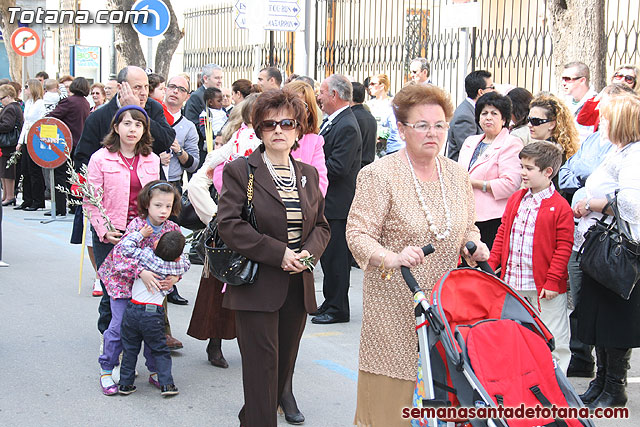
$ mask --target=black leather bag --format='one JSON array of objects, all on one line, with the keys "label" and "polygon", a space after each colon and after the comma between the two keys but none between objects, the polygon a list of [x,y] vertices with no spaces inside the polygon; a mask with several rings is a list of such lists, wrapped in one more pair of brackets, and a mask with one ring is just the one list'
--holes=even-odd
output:
[{"label": "black leather bag", "polygon": [[606,223],[607,216],[606,214],[593,225],[589,229],[585,235],[585,240],[580,249],[578,255],[581,269],[603,286],[627,301],[640,277],[640,243],[632,239],[628,223],[620,218],[617,201],[617,191],[615,197],[606,196],[614,213],[613,221],[609,224]]},{"label": "black leather bag", "polygon": [[10,132],[4,133],[0,133],[0,148],[13,147],[17,145],[20,134],[20,130],[16,124],[14,128]]},{"label": "black leather bag", "polygon": [[[258,263],[230,249],[219,236],[218,229],[217,214],[207,226],[200,239],[201,243],[199,250],[203,250],[205,255],[205,267],[209,273],[222,282],[234,286],[253,284],[258,273]],[[242,218],[249,222],[253,227],[257,229],[257,225],[252,201],[253,193],[253,184],[254,178],[252,169],[247,162],[247,172],[249,178],[247,188],[247,201],[243,207]]]},{"label": "black leather bag", "polygon": [[[193,231],[206,229],[206,225],[202,222],[196,213],[192,204],[188,197],[188,190],[185,190],[181,198],[181,210],[177,220],[178,225]],[[214,186],[212,184],[209,189],[211,197],[217,205],[218,202],[218,194]]]}]

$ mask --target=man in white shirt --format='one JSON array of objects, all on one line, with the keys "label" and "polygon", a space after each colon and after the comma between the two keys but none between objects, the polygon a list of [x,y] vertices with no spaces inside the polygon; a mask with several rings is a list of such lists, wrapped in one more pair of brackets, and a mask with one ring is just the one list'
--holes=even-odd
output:
[{"label": "man in white shirt", "polygon": [[[576,117],[582,108],[585,102],[598,94],[590,87],[590,71],[587,65],[581,62],[572,62],[565,65],[562,74],[562,87],[566,96],[565,100],[572,113]],[[593,127],[579,125],[576,121],[576,126],[580,135],[580,141],[583,140],[593,132]]]},{"label": "man in white shirt", "polygon": [[431,83],[429,79],[430,75],[429,64],[425,58],[419,57],[413,59],[410,64],[410,68],[411,78],[414,83],[422,85],[426,85]]}]

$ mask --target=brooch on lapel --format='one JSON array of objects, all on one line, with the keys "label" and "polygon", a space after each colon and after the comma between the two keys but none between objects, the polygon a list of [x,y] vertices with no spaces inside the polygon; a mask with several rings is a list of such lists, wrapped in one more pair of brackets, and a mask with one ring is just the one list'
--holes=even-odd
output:
[{"label": "brooch on lapel", "polygon": [[306,176],[302,176],[301,179],[301,184],[302,188],[304,188],[306,184],[307,180]]}]

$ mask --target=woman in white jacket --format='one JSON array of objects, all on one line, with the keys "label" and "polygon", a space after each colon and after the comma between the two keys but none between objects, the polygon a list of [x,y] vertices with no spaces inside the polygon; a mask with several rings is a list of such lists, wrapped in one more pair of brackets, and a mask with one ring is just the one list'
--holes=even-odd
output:
[{"label": "woman in white jacket", "polygon": [[36,79],[29,79],[26,83],[23,93],[25,101],[24,118],[24,124],[18,142],[16,150],[22,152],[21,161],[21,166],[23,177],[23,203],[13,209],[22,209],[28,211],[34,211],[45,207],[44,197],[45,183],[42,168],[35,163],[28,152],[26,145],[29,131],[32,125],[46,114],[45,105],[43,99],[43,87],[40,81]]}]

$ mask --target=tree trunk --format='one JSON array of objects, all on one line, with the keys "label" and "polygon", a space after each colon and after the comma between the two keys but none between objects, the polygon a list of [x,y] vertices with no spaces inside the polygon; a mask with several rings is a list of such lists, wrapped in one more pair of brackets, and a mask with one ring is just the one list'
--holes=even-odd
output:
[{"label": "tree trunk", "polygon": [[[141,46],[138,34],[130,23],[114,24],[115,36],[115,45],[116,51],[120,54],[126,65],[134,65],[145,69],[147,66]],[[110,0],[110,10],[118,10],[127,11],[131,9],[135,1],[133,0]]]},{"label": "tree trunk", "polygon": [[163,36],[163,40],[158,44],[155,57],[155,67],[154,72],[164,77],[168,80],[169,76],[168,75],[170,65],[173,54],[177,48],[180,41],[184,35],[184,32],[178,27],[178,21],[171,4],[169,0],[164,1],[168,8],[170,13],[170,24]]},{"label": "tree trunk", "polygon": [[549,15],[552,19],[553,58],[555,65],[556,77],[559,81],[565,64],[576,61],[584,62],[590,68],[591,84],[598,92],[607,84],[606,73],[606,54],[607,50],[606,41],[605,2],[601,0],[548,0]]},{"label": "tree trunk", "polygon": [[0,25],[2,32],[9,62],[9,68],[11,79],[16,82],[22,83],[22,57],[13,50],[10,44],[10,39],[13,32],[19,27],[17,22],[10,24],[9,21],[10,14],[8,10],[9,7],[16,7],[16,0],[0,0]]}]

